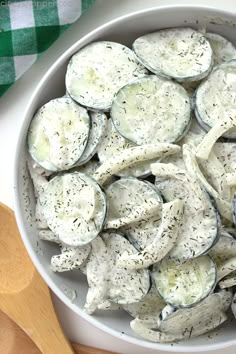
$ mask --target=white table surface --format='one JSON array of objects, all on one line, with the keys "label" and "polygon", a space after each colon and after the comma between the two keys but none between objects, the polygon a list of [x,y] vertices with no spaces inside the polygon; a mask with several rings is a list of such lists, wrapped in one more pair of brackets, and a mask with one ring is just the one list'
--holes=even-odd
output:
[{"label": "white table surface", "polygon": [[[109,20],[124,14],[144,8],[172,4],[196,4],[209,5],[224,9],[229,9],[236,12],[235,0],[200,0],[196,1],[158,0],[97,0],[94,6],[67,31],[33,66],[0,100],[0,201],[13,208],[13,197],[12,180],[14,155],[16,144],[16,139],[23,116],[23,112],[31,94],[40,79],[48,69],[53,62],[69,47],[86,33]],[[117,339],[94,327],[75,314],[60,301],[57,297],[53,295],[53,299],[60,319],[67,335],[74,341],[93,346],[125,354],[152,354],[158,352],[151,350],[145,350],[136,346]],[[236,347],[232,347],[225,350],[212,351],[215,354],[235,354]],[[164,354],[164,352],[159,351],[160,354]]]}]

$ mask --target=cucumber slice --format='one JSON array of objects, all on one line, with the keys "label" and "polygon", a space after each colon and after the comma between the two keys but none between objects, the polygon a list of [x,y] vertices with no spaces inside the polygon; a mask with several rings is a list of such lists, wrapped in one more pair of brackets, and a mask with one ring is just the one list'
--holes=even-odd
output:
[{"label": "cucumber slice", "polygon": [[113,183],[106,189],[106,193],[108,204],[108,210],[105,228],[118,228],[127,224],[141,220],[144,217],[155,215],[161,208],[162,198],[156,187],[147,181],[142,181],[132,177],[123,178]]},{"label": "cucumber slice", "polygon": [[[115,128],[113,124],[111,118],[107,122],[106,131],[105,135],[101,144],[98,150],[98,157],[101,163],[104,163],[107,159],[112,157],[116,154],[126,149],[134,146],[134,144],[129,141],[119,134]],[[146,161],[135,164],[135,166],[129,166],[125,169],[122,170],[117,174],[121,177],[126,177],[130,176],[137,177],[146,177],[151,173],[150,166],[151,163],[156,162],[156,159]]]},{"label": "cucumber slice", "polygon": [[66,97],[62,97],[50,101],[40,108],[31,122],[28,133],[28,146],[29,152],[34,160],[42,167],[50,171],[66,170],[73,166],[80,158],[85,150],[89,135],[90,125],[90,119],[86,109],[76,104],[71,98]]},{"label": "cucumber slice", "polygon": [[115,93],[122,87],[134,79],[147,74],[147,71],[143,65],[138,62],[132,50],[122,44],[108,41],[100,41],[91,43],[86,46],[73,55],[68,65],[66,76],[66,88],[71,97],[80,104],[95,110],[101,110],[106,111],[110,110],[111,104]]},{"label": "cucumber slice", "polygon": [[116,154],[115,159],[113,156],[105,161],[97,170],[94,175],[94,177],[100,185],[104,185],[113,175],[117,174],[124,169],[129,166],[133,166],[137,164],[137,162],[142,162],[144,161],[167,156],[180,152],[180,148],[178,145],[162,143],[159,144],[149,144],[141,146],[137,146],[126,149]]},{"label": "cucumber slice", "polygon": [[84,306],[85,311],[89,314],[91,314],[95,312],[101,302],[102,303],[106,298],[108,289],[108,285],[109,277],[108,279],[109,265],[109,260],[107,248],[101,237],[97,236],[91,243],[91,252],[86,263],[86,273],[88,285],[89,286],[86,298],[86,302]]},{"label": "cucumber slice", "polygon": [[138,145],[153,143],[162,143],[167,142],[172,143],[178,141],[184,135],[190,124],[190,99],[185,89],[177,83],[154,75],[150,75],[138,79],[131,83],[121,88],[116,95],[113,101],[111,109],[111,117],[115,127],[119,133],[127,139]]},{"label": "cucumber slice", "polygon": [[161,343],[176,342],[184,339],[188,339],[199,336],[208,332],[214,329],[223,323],[227,320],[227,316],[224,312],[220,312],[214,315],[213,315],[205,321],[205,323],[200,326],[195,330],[193,326],[190,328],[185,327],[183,333],[178,333],[172,334],[150,329],[146,326],[146,322],[143,321],[136,317],[133,321],[131,321],[130,325],[133,331],[141,337],[150,341]]},{"label": "cucumber slice", "polygon": [[121,228],[122,232],[127,236],[129,240],[135,248],[139,251],[143,251],[147,246],[153,242],[156,236],[156,234],[161,222],[161,210],[160,209],[154,216],[146,218],[144,218],[141,220],[125,226]]},{"label": "cucumber slice", "polygon": [[80,165],[84,164],[87,162],[94,156],[102,142],[105,132],[106,127],[107,119],[106,115],[104,113],[96,112],[92,112],[90,113],[91,121],[91,127],[87,144],[85,149],[81,158],[76,164],[77,166]]},{"label": "cucumber slice", "polygon": [[43,215],[47,221],[48,227],[57,235],[61,241],[70,246],[82,246],[92,241],[99,233],[102,229],[106,215],[106,199],[105,195],[98,184],[90,177],[82,173],[74,172],[55,177],[49,182],[47,188],[40,198],[40,203],[43,209]]},{"label": "cucumber slice", "polygon": [[203,34],[200,33],[191,28],[172,28],[158,31],[159,32],[150,33],[136,39],[133,44],[133,48],[140,62],[155,74],[174,79],[181,82],[184,81],[194,81],[199,80],[207,76],[211,70],[213,62],[213,53],[210,44]]},{"label": "cucumber slice", "polygon": [[153,286],[152,286],[148,294],[140,301],[139,302],[122,305],[123,309],[129,313],[134,318],[138,316],[143,319],[148,317],[148,316],[152,317],[152,322],[155,323],[158,321],[156,320],[164,307],[165,307],[165,303],[158,293],[155,287]]},{"label": "cucumber slice", "polygon": [[[190,176],[185,170],[181,170],[172,164],[166,164],[156,163],[151,166],[153,174],[158,176],[156,183],[157,186],[166,201],[170,201],[176,199],[180,199],[184,201],[184,210],[183,217],[178,236],[177,242],[168,255],[176,259],[188,259],[200,256],[208,251],[214,243],[218,235],[218,215],[206,191],[201,189],[196,179]],[[162,182],[160,179],[162,176]]]},{"label": "cucumber slice", "polygon": [[54,242],[60,244],[60,241],[58,235],[54,234],[50,229],[42,229],[41,231],[40,229],[38,235],[40,239],[45,241]]},{"label": "cucumber slice", "polygon": [[152,278],[157,289],[160,295],[167,303],[179,308],[184,307],[191,307],[208,296],[213,290],[216,284],[217,271],[216,266],[212,259],[208,256],[203,256],[182,262],[177,260],[169,259],[164,259],[153,267]]},{"label": "cucumber slice", "polygon": [[80,247],[69,247],[65,245],[61,247],[61,254],[52,256],[51,261],[51,268],[53,272],[61,272],[70,271],[74,269],[79,269],[79,268],[84,262],[87,258],[90,252],[91,248],[90,244],[79,248]]},{"label": "cucumber slice", "polygon": [[[203,81],[196,91],[195,102],[195,115],[202,127],[207,131],[212,128],[217,124],[219,124],[219,128],[222,127],[222,131],[219,136],[224,135],[224,137],[235,139],[236,137],[236,129],[234,123],[234,128],[225,126],[224,120],[230,118],[234,120],[236,113],[235,105],[236,95],[235,89],[236,81],[236,60],[232,60],[232,61],[222,64],[216,67],[204,82]],[[216,135],[217,138],[220,137]]]},{"label": "cucumber slice", "polygon": [[138,270],[130,270],[122,268],[117,267],[117,259],[125,250],[129,250],[129,252],[135,252],[135,248],[131,245],[127,239],[120,235],[111,232],[109,233],[102,233],[102,237],[107,247],[109,258],[109,284],[108,288],[107,299],[115,303],[122,304],[128,304],[138,302],[144,298],[148,292],[150,288],[150,275],[148,269]]},{"label": "cucumber slice", "polygon": [[218,65],[232,60],[232,59],[236,59],[236,49],[232,43],[225,38],[218,34],[214,33],[206,33],[205,36],[209,42],[212,48],[213,52],[214,61],[214,65]]},{"label": "cucumber slice", "polygon": [[182,218],[183,212],[183,202],[177,199],[169,203],[163,204],[162,215],[162,222],[159,229],[157,231],[156,236],[152,242],[142,251],[134,254],[130,254],[127,249],[118,259],[117,266],[129,269],[139,269],[146,268],[153,264],[158,262],[164,258],[174,246],[177,240],[178,236],[178,232]]},{"label": "cucumber slice", "polygon": [[229,308],[232,298],[232,294],[227,291],[220,291],[219,293],[211,294],[206,298],[195,306],[190,308],[179,309],[165,318],[158,321],[159,323],[159,330],[165,333],[176,335],[182,334],[184,338],[189,338],[194,337],[207,332],[212,329],[215,328],[226,320],[225,311]]},{"label": "cucumber slice", "polygon": [[144,322],[140,319],[137,316],[135,319],[130,322],[130,326],[134,333],[147,340],[159,343],[163,343],[174,342],[178,340],[184,339],[185,338],[181,335],[178,336],[160,332],[161,331],[153,330],[147,327],[146,322]]}]

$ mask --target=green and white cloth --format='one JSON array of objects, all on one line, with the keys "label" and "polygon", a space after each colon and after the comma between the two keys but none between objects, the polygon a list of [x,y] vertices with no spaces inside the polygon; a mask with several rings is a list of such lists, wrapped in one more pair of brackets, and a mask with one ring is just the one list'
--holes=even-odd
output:
[{"label": "green and white cloth", "polygon": [[73,22],[77,20],[84,11],[93,4],[95,0],[5,0],[7,1],[0,0],[0,96],[33,64],[36,60]]}]

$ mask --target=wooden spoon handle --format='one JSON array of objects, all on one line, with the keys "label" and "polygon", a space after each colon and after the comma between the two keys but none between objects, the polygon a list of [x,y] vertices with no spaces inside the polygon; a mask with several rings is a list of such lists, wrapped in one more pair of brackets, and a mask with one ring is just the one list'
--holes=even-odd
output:
[{"label": "wooden spoon handle", "polygon": [[100,349],[88,346],[87,346],[80,344],[72,343],[74,349],[76,353],[77,354],[119,354],[117,353],[116,353]]},{"label": "wooden spoon handle", "polygon": [[[2,312],[0,310],[0,353],[9,354],[39,354],[41,353],[32,340],[23,332],[21,328]],[[116,354],[111,352],[74,343],[72,343],[74,349],[77,354]]]},{"label": "wooden spoon handle", "polygon": [[31,283],[24,289],[20,293],[7,295],[1,294],[0,299],[1,310],[6,314],[23,329],[36,344],[43,354],[53,354],[57,353],[70,354],[74,353],[74,352],[69,342],[66,338],[62,330],[58,320],[51,300],[51,296],[48,288],[37,271],[35,270]]}]

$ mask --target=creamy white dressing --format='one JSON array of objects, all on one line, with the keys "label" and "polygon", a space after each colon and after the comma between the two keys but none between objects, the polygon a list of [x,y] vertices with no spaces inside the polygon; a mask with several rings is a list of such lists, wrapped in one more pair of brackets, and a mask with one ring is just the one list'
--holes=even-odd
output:
[{"label": "creamy white dressing", "polygon": [[52,256],[51,261],[51,269],[55,272],[62,272],[69,271],[75,269],[79,269],[79,268],[87,258],[90,252],[91,248],[90,244],[82,247],[69,247],[65,245],[61,247],[61,254]]},{"label": "creamy white dressing", "polygon": [[118,133],[113,124],[111,119],[108,119],[107,121],[105,134],[102,142],[99,148],[98,152],[98,156],[101,163],[105,162],[107,158],[109,158],[113,156],[119,152],[131,147],[135,146],[134,144],[130,142]]},{"label": "creamy white dressing", "polygon": [[219,142],[221,143],[216,142],[213,147],[213,150],[216,156],[223,165],[226,172],[226,173],[230,173],[235,171],[234,167],[233,169],[233,164],[235,164],[236,160],[236,143],[234,142]]},{"label": "creamy white dressing", "polygon": [[86,264],[86,274],[89,288],[87,293],[86,300],[84,307],[87,313],[92,314],[97,309],[98,305],[106,299],[107,295],[108,287],[109,257],[106,245],[100,236],[97,236],[91,243],[91,252],[89,256],[88,260]]},{"label": "creamy white dressing", "polygon": [[236,241],[234,238],[222,235],[221,235],[218,241],[212,248],[209,252],[209,254],[214,261],[217,265],[217,266],[221,266],[224,262],[231,259],[232,258],[236,257]]},{"label": "creamy white dressing", "polygon": [[54,242],[60,244],[60,241],[58,235],[54,234],[50,229],[41,229],[40,231],[39,229],[38,235],[40,239],[45,241]]},{"label": "creamy white dressing", "polygon": [[107,247],[109,256],[109,281],[108,292],[107,296],[110,301],[120,304],[128,304],[142,300],[149,290],[150,286],[150,277],[148,269],[136,270],[131,270],[117,267],[117,259],[125,249],[131,252],[135,252],[135,248],[122,236],[111,232],[112,233],[103,233],[102,237]]}]

